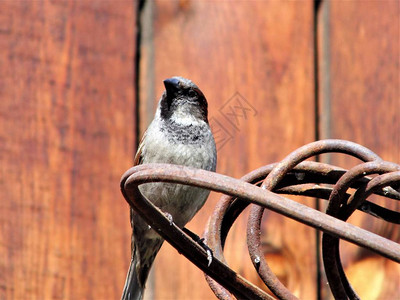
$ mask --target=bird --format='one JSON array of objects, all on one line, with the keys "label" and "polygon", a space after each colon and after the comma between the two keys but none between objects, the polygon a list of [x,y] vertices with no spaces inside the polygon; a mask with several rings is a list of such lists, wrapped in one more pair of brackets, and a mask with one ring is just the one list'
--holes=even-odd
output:
[{"label": "bird", "polygon": [[[154,118],[141,139],[134,161],[134,165],[153,163],[165,163],[181,165],[215,172],[217,161],[217,152],[214,137],[208,122],[208,103],[202,91],[191,80],[178,76],[174,76],[163,81],[165,89],[159,101]],[[163,238],[146,223],[134,210],[130,207],[130,218],[132,229],[131,252],[131,260],[122,295],[122,300],[142,300],[147,278],[154,260],[163,243]],[[205,189],[180,184],[155,182],[157,183],[146,183],[139,186],[140,192],[150,201],[168,215],[175,224],[182,228],[189,222],[205,203],[210,191]]]}]

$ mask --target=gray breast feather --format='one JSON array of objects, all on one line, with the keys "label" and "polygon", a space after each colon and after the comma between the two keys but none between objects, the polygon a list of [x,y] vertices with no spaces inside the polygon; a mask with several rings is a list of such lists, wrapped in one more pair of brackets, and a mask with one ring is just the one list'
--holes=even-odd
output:
[{"label": "gray breast feather", "polygon": [[[193,130],[189,131],[185,131],[188,136],[197,135],[201,137],[194,142],[186,143],[187,139],[182,140],[180,136],[172,132],[167,133],[158,129],[159,126],[150,126],[148,130],[153,131],[147,133],[142,151],[143,159],[142,163],[165,163],[176,164],[213,171],[215,171],[216,165],[216,149],[214,140],[211,132],[208,126],[200,130],[193,126]],[[209,194],[209,191],[194,187],[179,184],[165,183],[148,183],[140,186],[140,190],[145,197],[151,201],[162,210],[171,214],[175,223],[181,227],[185,225],[203,205]]]}]

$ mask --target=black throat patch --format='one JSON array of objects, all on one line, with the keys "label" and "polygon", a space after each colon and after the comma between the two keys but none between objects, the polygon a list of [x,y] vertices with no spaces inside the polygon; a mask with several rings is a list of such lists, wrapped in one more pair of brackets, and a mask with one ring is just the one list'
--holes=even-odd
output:
[{"label": "black throat patch", "polygon": [[206,124],[204,123],[198,125],[188,124],[180,124],[175,122],[170,119],[166,119],[168,120],[163,120],[165,126],[161,126],[161,130],[166,136],[169,142],[173,143],[186,144],[200,144],[211,135],[211,132]]}]

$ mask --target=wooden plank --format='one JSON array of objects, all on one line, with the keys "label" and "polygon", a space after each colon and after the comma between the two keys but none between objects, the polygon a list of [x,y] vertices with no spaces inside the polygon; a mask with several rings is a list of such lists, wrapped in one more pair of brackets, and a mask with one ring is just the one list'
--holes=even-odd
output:
[{"label": "wooden plank", "polygon": [[[217,139],[218,149],[218,172],[239,178],[253,169],[281,159],[292,150],[314,139],[313,8],[312,1],[237,1],[233,4],[223,1],[151,1],[143,13],[143,36],[140,87],[140,131],[144,130],[152,119],[157,101],[163,90],[162,80],[173,75],[188,77],[198,84],[208,98],[210,115],[215,131],[219,130]],[[265,224],[267,253],[270,263],[292,292],[304,299],[316,299],[315,247],[314,230],[268,212]],[[202,273],[189,263],[166,243],[155,260],[155,270],[148,285],[147,294],[157,299],[209,299],[214,297],[204,280]],[[253,281],[257,281],[254,271],[248,256],[245,241],[245,230],[247,218],[241,217],[228,239],[226,255],[231,266]],[[188,227],[201,234],[219,196],[214,194]],[[245,105],[247,115],[235,106]],[[229,115],[231,107],[238,116]],[[312,200],[307,200],[306,204],[313,205]]]},{"label": "wooden plank", "polygon": [[[319,37],[320,53],[320,76],[321,137],[326,138],[338,138],[350,140],[366,146],[386,160],[400,163],[400,10],[398,1],[324,1],[320,17]],[[400,299],[399,281],[400,277],[400,270],[397,264],[386,260],[343,241],[341,253],[349,280],[362,299]],[[351,218],[350,222],[396,241],[400,241],[399,228],[368,216],[357,213]],[[347,167],[354,165],[358,161],[337,157],[325,158],[335,164]],[[399,204],[394,201],[384,201],[375,196],[374,200],[393,209],[399,209]]]},{"label": "wooden plank", "polygon": [[116,299],[120,297],[130,258],[130,239],[129,210],[119,191],[119,177],[132,163],[134,139],[134,95],[135,5],[133,1],[116,2],[98,1],[1,1],[0,6],[0,172],[0,299]]}]

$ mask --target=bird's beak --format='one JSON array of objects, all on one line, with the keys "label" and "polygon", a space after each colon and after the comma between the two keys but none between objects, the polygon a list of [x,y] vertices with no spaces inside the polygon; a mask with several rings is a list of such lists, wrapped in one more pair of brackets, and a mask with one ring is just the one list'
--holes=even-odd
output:
[{"label": "bird's beak", "polygon": [[172,77],[174,78],[170,78],[166,79],[163,81],[166,89],[168,99],[169,98],[174,98],[180,88],[180,80],[176,78]]}]

